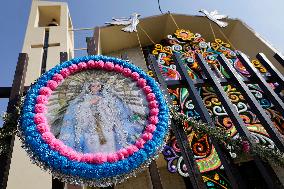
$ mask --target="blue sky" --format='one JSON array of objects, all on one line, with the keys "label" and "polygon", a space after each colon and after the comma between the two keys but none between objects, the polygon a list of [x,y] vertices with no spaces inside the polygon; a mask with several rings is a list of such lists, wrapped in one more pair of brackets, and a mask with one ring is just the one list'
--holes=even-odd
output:
[{"label": "blue sky", "polygon": [[[162,10],[165,12],[170,11],[174,13],[179,13],[195,15],[198,14],[198,10],[202,8],[209,10],[213,10],[217,9],[220,13],[225,14],[232,18],[238,18],[246,22],[252,28],[268,41],[283,54],[284,52],[284,15],[283,10],[284,4],[284,0],[237,0],[233,1],[223,0],[160,0]],[[10,86],[12,82],[18,55],[21,51],[30,9],[31,0],[11,0],[1,2],[0,13],[0,41],[1,68],[0,69],[0,86]],[[129,15],[133,12],[138,12],[144,17],[160,14],[158,9],[157,0],[105,0],[101,1],[97,0],[69,0],[63,2],[68,2],[74,28],[91,27],[103,25],[107,21],[111,20],[112,17],[124,17]],[[0,98],[0,112],[5,112],[7,100]],[[76,46],[81,47],[85,46],[84,41],[76,41]],[[87,33],[79,33],[78,36],[83,36]]]}]

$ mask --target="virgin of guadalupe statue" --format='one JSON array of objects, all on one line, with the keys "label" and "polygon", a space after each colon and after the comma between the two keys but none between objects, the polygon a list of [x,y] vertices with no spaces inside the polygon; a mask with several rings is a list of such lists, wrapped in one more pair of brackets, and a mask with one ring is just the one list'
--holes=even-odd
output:
[{"label": "virgin of guadalupe statue", "polygon": [[139,110],[139,102],[134,103],[130,96],[126,98],[125,90],[119,89],[119,86],[114,86],[107,82],[103,84],[97,81],[89,81],[84,83],[82,91],[72,101],[71,99],[64,115],[58,138],[68,146],[79,152],[86,153],[93,153],[102,152],[106,153],[110,152],[114,152],[126,146],[135,142],[135,134],[142,133],[144,126],[141,121],[135,119],[139,114],[137,110],[137,104]]}]

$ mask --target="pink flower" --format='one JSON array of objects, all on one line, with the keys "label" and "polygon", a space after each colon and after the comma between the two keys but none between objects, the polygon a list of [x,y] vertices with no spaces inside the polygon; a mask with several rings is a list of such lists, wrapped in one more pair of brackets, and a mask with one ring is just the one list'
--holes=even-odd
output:
[{"label": "pink flower", "polygon": [[124,68],[123,71],[123,75],[127,77],[131,76],[132,72],[129,68]]},{"label": "pink flower", "polygon": [[129,155],[129,156],[133,154],[133,153],[138,151],[139,150],[135,145],[131,145],[126,148]]},{"label": "pink flower", "polygon": [[144,87],[145,87],[147,83],[145,79],[141,78],[139,79],[138,79],[137,83],[139,87],[143,88]]},{"label": "pink flower", "polygon": [[93,154],[88,153],[83,155],[81,160],[85,162],[92,163],[94,161],[94,157]]},{"label": "pink flower", "polygon": [[50,88],[48,87],[42,87],[41,89],[40,87],[39,94],[44,95],[48,97],[50,96],[52,92]]},{"label": "pink flower", "polygon": [[40,123],[42,124],[38,124],[36,127],[38,131],[42,134],[46,132],[50,132],[50,130],[49,126],[45,123]]},{"label": "pink flower", "polygon": [[50,141],[49,145],[52,149],[57,151],[60,150],[60,146],[63,145],[63,142],[55,138],[54,139]]},{"label": "pink flower", "polygon": [[129,154],[126,148],[123,148],[120,150],[124,157],[125,158],[126,158],[130,155]]},{"label": "pink flower", "polygon": [[68,68],[65,68],[61,70],[60,73],[64,78],[68,77],[70,74],[70,72]]},{"label": "pink flower", "polygon": [[93,158],[94,163],[99,164],[101,164],[107,162],[107,156],[105,154],[101,153],[96,153],[94,156],[94,160]]},{"label": "pink flower", "polygon": [[71,160],[77,161],[81,161],[83,158],[83,154],[79,153],[75,151],[71,148],[65,145],[62,145],[64,146],[60,146],[62,147],[60,153],[65,156]]},{"label": "pink flower", "polygon": [[140,138],[136,141],[135,146],[139,149],[140,149],[144,148],[144,144],[147,142],[141,138]]},{"label": "pink flower", "polygon": [[64,77],[60,74],[55,74],[52,79],[52,80],[56,81],[59,85],[60,82],[64,80]]},{"label": "pink flower", "polygon": [[148,101],[152,101],[156,99],[155,94],[153,93],[149,93],[149,95],[148,93],[146,97]]},{"label": "pink flower", "polygon": [[77,161],[81,161],[81,160],[83,156],[83,154],[76,152],[75,152],[74,156],[74,160]]},{"label": "pink flower", "polygon": [[147,125],[146,130],[147,131],[150,133],[152,133],[156,130],[156,126],[152,124],[148,124],[150,125]]},{"label": "pink flower", "polygon": [[116,152],[118,159],[120,160],[124,159],[124,155],[122,151],[120,150]]},{"label": "pink flower", "polygon": [[44,132],[42,135],[42,139],[48,144],[50,144],[53,139],[55,139],[54,135],[50,132]]},{"label": "pink flower", "polygon": [[114,64],[111,62],[106,62],[104,66],[105,69],[109,71],[113,70],[114,68]]},{"label": "pink flower", "polygon": [[79,71],[79,67],[75,64],[73,64],[68,67],[68,68],[71,74],[75,73],[75,72]]},{"label": "pink flower", "polygon": [[65,146],[63,142],[61,140],[57,139],[53,142],[55,142],[55,150],[60,151],[62,148],[63,147]]},{"label": "pink flower", "polygon": [[104,67],[104,63],[101,59],[100,61],[97,61],[97,66],[100,70],[101,69]]},{"label": "pink flower", "polygon": [[98,68],[99,66],[99,61],[95,61],[94,64],[94,68]]},{"label": "pink flower", "polygon": [[147,132],[145,132],[142,134],[142,138],[146,141],[151,140],[153,136],[152,133],[145,131]]},{"label": "pink flower", "polygon": [[48,98],[44,95],[38,95],[36,101],[38,104],[47,104],[48,102]]},{"label": "pink flower", "polygon": [[159,109],[157,108],[154,108],[150,109],[150,115],[153,116],[157,116],[159,113]]},{"label": "pink flower", "polygon": [[123,67],[117,64],[114,66],[114,70],[117,72],[123,72]]},{"label": "pink flower", "polygon": [[84,62],[80,62],[78,65],[79,70],[83,70],[87,69],[87,63]]},{"label": "pink flower", "polygon": [[49,80],[47,83],[47,88],[48,86],[51,90],[55,90],[57,88],[58,84],[57,82],[53,80]]},{"label": "pink flower", "polygon": [[75,152],[73,149],[68,147],[68,152],[67,156],[70,160],[79,161],[80,161],[82,157],[78,154],[80,153]]},{"label": "pink flower", "polygon": [[127,147],[126,149],[128,153],[128,156],[131,156],[134,152],[132,148]]},{"label": "pink flower", "polygon": [[87,64],[88,67],[91,68],[95,68],[96,66],[95,62],[93,60],[89,60]]},{"label": "pink flower", "polygon": [[45,105],[43,104],[36,104],[35,107],[35,113],[46,113],[47,109]]},{"label": "pink flower", "polygon": [[140,78],[140,76],[137,72],[133,72],[131,75],[131,78],[136,81]]},{"label": "pink flower", "polygon": [[149,106],[152,110],[152,108],[157,108],[158,106],[158,104],[156,100],[151,101],[149,102]]},{"label": "pink flower", "polygon": [[242,148],[243,152],[248,153],[250,152],[250,145],[248,141],[242,141]]},{"label": "pink flower", "polygon": [[136,152],[140,150],[134,145],[131,146],[131,147],[135,153]]},{"label": "pink flower", "polygon": [[34,118],[34,122],[38,125],[39,124],[46,123],[47,121],[45,115],[42,113],[39,113],[35,114]]},{"label": "pink flower", "polygon": [[150,123],[156,125],[158,122],[158,117],[156,116],[150,116],[148,120]]},{"label": "pink flower", "polygon": [[67,146],[64,144],[63,144],[58,151],[61,155],[68,157],[69,150]]},{"label": "pink flower", "polygon": [[116,153],[111,153],[107,155],[107,161],[111,163],[118,161],[119,158],[118,157]]},{"label": "pink flower", "polygon": [[143,90],[145,94],[148,94],[152,92],[152,90],[150,86],[146,85],[147,86],[143,87]]}]

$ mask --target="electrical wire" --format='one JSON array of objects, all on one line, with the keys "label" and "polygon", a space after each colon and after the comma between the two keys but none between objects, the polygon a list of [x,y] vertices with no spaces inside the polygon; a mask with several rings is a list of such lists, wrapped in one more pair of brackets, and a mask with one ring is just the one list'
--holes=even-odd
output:
[{"label": "electrical wire", "polygon": [[151,42],[155,45],[156,44],[151,38],[148,34],[142,27],[143,26],[139,25],[138,28],[141,29]]},{"label": "electrical wire", "polygon": [[225,34],[219,27],[218,29],[219,31],[227,41],[234,50],[237,50],[234,45],[233,45],[229,39]]},{"label": "electrical wire", "polygon": [[161,13],[162,15],[163,13],[162,9],[161,11],[160,0],[158,0],[158,6]]},{"label": "electrical wire", "polygon": [[138,32],[136,32],[137,38],[139,44],[140,50],[144,58],[145,64],[146,66],[147,64],[146,60],[147,60],[143,51],[143,49],[140,38]]},{"label": "electrical wire", "polygon": [[170,11],[168,11],[168,15],[169,14],[171,18],[178,30],[179,30],[179,27],[176,21]]},{"label": "electrical wire", "polygon": [[216,36],[214,30],[212,26],[211,21],[210,21],[207,19],[206,19],[208,22],[212,33],[214,38],[214,42],[216,40]]}]

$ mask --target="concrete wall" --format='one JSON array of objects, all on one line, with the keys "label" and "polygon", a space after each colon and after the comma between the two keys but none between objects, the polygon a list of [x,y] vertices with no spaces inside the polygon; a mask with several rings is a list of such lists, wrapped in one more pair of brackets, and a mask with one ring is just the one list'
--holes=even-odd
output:
[{"label": "concrete wall", "polygon": [[128,58],[129,58],[130,62],[139,67],[145,71],[149,71],[147,69],[146,63],[142,52],[140,48],[141,47],[133,47],[135,48],[125,49],[117,51],[107,54],[105,55],[110,56],[121,58],[121,55],[126,54],[127,54]]},{"label": "concrete wall", "polygon": [[139,189],[152,189],[152,187],[150,175],[148,170],[146,170],[138,174],[137,175],[136,177],[132,177],[130,178],[126,181],[122,183],[115,186],[114,189],[134,189],[132,188]]},{"label": "concrete wall", "polygon": [[281,73],[284,73],[284,67],[279,64],[273,57],[275,53],[277,50],[257,33],[257,32],[254,31],[242,21],[237,21],[232,30],[228,36],[230,41],[234,45],[236,49],[240,50],[248,55],[252,59],[256,59],[256,55],[261,52],[265,54],[267,57],[273,64]]},{"label": "concrete wall", "polygon": [[[73,46],[74,40],[68,29],[72,29],[72,23],[69,15],[69,11],[66,3],[62,3],[41,1],[33,1],[32,4],[24,42],[22,52],[24,53],[28,53],[29,59],[25,83],[26,86],[30,85],[36,79],[40,76],[44,39],[45,30],[49,29],[49,44],[54,44],[58,43],[61,45],[48,48],[47,70],[60,62],[60,52],[71,52],[73,57]],[[7,186],[7,189],[51,189],[52,179],[50,174],[42,170],[36,165],[31,163],[30,160],[25,151],[21,146],[20,140],[16,137],[14,145],[12,157]],[[40,27],[51,21],[52,18],[56,18],[60,26],[44,27]],[[31,48],[36,47],[38,48]]]},{"label": "concrete wall", "polygon": [[[51,2],[43,1],[33,1],[26,31],[26,34],[23,46],[22,53],[28,53],[30,59],[28,64],[27,77],[25,81],[25,85],[28,85],[41,75],[39,71],[41,67],[42,53],[42,47],[44,43],[44,38],[45,30],[49,30],[49,44],[52,45],[48,49],[47,70],[51,68],[60,62],[60,52],[71,52],[73,57],[74,42],[73,33],[68,30],[73,28],[71,19],[69,13],[68,7],[66,3]],[[50,22],[52,18],[55,18],[59,24],[59,26],[44,27],[40,27],[38,23],[42,19],[45,24],[49,20]],[[41,19],[41,16],[47,16],[49,18]],[[59,44],[59,46],[53,46],[55,44]],[[32,48],[32,46],[37,46],[37,48]]]}]

